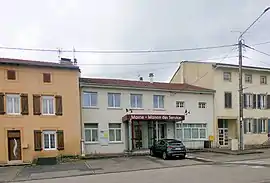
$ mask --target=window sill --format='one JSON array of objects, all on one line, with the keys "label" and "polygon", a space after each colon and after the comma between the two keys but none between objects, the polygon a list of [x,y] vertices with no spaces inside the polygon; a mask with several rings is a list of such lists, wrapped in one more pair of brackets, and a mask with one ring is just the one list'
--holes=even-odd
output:
[{"label": "window sill", "polygon": [[121,141],[110,141],[109,144],[123,144],[123,142]]},{"label": "window sill", "polygon": [[57,151],[56,147],[55,149],[45,149],[43,148],[44,151]]},{"label": "window sill", "polygon": [[14,114],[8,113],[4,116],[15,118],[18,117],[22,117],[24,115],[20,114]]},{"label": "window sill", "polygon": [[90,106],[88,107],[86,106],[81,107],[84,109],[99,109],[99,107],[95,106]]},{"label": "window sill", "polygon": [[89,144],[96,145],[100,143],[98,142],[86,142],[83,144]]},{"label": "window sill", "polygon": [[108,110],[122,110],[122,108],[120,107],[107,107]]},{"label": "window sill", "polygon": [[144,110],[144,108],[130,108],[130,110]]},{"label": "window sill", "polygon": [[45,117],[46,118],[53,117],[57,117],[57,115],[53,114],[41,114],[40,117]]},{"label": "window sill", "polygon": [[163,108],[155,108],[152,110],[157,111],[167,111]]}]

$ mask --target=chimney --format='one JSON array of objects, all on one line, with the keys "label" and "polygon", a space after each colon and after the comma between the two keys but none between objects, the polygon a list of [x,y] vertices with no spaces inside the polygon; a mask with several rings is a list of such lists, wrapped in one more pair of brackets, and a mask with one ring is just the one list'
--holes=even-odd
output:
[{"label": "chimney", "polygon": [[149,74],[150,83],[154,83],[153,82],[154,73],[149,73]]},{"label": "chimney", "polygon": [[139,78],[140,81],[143,81],[143,77],[141,75]]},{"label": "chimney", "polygon": [[65,58],[61,58],[60,60],[60,64],[69,65],[73,65],[73,64],[71,60],[72,59]]}]

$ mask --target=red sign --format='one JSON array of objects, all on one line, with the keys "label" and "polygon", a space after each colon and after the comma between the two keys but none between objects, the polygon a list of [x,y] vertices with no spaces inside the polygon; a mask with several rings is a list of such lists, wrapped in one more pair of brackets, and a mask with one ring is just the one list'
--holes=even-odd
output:
[{"label": "red sign", "polygon": [[135,120],[164,120],[179,121],[184,120],[184,115],[130,115],[130,119]]}]

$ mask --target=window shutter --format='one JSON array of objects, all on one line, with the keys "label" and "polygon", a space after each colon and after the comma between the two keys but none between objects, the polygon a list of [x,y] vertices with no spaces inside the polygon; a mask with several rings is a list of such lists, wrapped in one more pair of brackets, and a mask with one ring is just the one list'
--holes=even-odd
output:
[{"label": "window shutter", "polygon": [[258,133],[261,133],[262,131],[262,119],[258,119]]},{"label": "window shutter", "polygon": [[257,105],[256,98],[256,94],[253,94],[253,109],[256,109],[256,103]]},{"label": "window shutter", "polygon": [[56,105],[56,113],[55,114],[59,116],[63,115],[63,111],[62,100],[62,96],[57,95],[56,97],[55,95]]},{"label": "window shutter", "polygon": [[261,103],[261,97],[258,93],[257,98],[258,101],[257,102],[257,108],[260,109]]},{"label": "window shutter", "polygon": [[245,109],[246,107],[247,109],[247,107],[246,94],[243,95],[244,100],[243,98],[244,105],[243,105]]},{"label": "window shutter", "polygon": [[41,151],[42,149],[42,132],[39,130],[34,130],[34,147],[35,151]]},{"label": "window shutter", "polygon": [[232,93],[228,93],[228,98],[229,104],[228,102],[229,106],[227,107],[232,108]]},{"label": "window shutter", "polygon": [[267,109],[270,109],[270,95],[267,95]]},{"label": "window shutter", "polygon": [[40,99],[41,99],[40,95],[33,95],[33,114],[36,115],[40,115],[41,113],[41,103]]},{"label": "window shutter", "polygon": [[57,142],[58,144],[57,149],[60,150],[64,150],[64,134],[63,130],[58,130],[57,133]]},{"label": "window shutter", "polygon": [[0,93],[0,115],[6,114],[5,113],[5,108],[4,105],[5,107],[4,102],[4,93]]},{"label": "window shutter", "polygon": [[28,115],[29,114],[28,101],[28,95],[26,94],[21,94],[21,114],[24,115]]},{"label": "window shutter", "polygon": [[258,123],[257,119],[253,119],[253,127],[252,132],[256,134],[258,130],[258,125],[257,125]]}]

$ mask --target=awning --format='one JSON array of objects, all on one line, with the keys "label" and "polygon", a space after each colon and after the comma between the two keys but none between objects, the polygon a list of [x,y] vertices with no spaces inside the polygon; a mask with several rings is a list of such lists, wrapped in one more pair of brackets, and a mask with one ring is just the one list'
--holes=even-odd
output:
[{"label": "awning", "polygon": [[177,121],[181,121],[185,120],[185,115],[168,114],[143,114],[129,113],[131,114],[126,114],[126,115],[122,117],[122,121],[125,122],[129,121],[130,119],[133,120],[150,121],[172,121],[170,122]]}]

